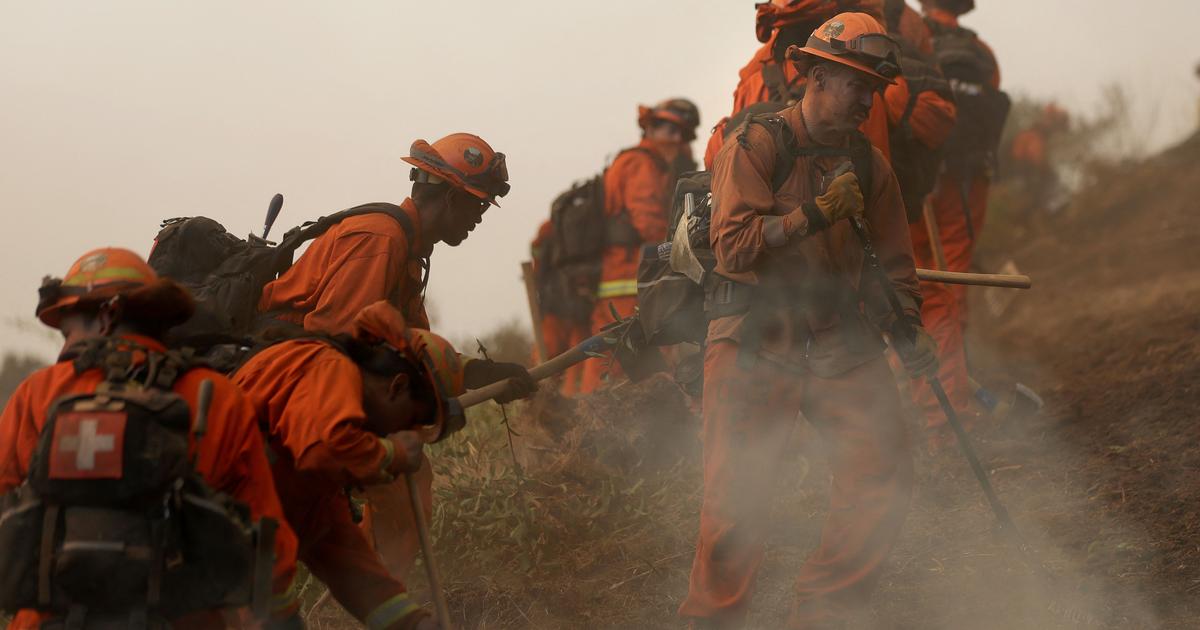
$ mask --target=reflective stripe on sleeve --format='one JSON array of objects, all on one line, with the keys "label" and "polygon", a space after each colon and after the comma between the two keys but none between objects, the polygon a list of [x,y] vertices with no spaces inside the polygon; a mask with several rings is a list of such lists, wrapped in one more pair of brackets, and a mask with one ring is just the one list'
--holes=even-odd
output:
[{"label": "reflective stripe on sleeve", "polygon": [[616,297],[633,296],[637,295],[637,279],[629,279],[627,280],[616,280],[601,282],[598,287],[597,292],[597,298],[609,298]]},{"label": "reflective stripe on sleeve", "polygon": [[382,630],[391,626],[410,614],[420,609],[419,605],[410,600],[407,593],[401,593],[390,598],[374,608],[364,621],[369,630]]}]

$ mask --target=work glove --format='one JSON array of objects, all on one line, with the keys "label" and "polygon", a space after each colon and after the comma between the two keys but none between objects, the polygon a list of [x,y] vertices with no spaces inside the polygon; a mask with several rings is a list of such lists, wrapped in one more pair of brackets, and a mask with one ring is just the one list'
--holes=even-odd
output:
[{"label": "work glove", "polygon": [[854,172],[846,172],[833,179],[825,193],[817,197],[814,202],[817,207],[823,214],[830,225],[846,218],[861,216],[865,208],[864,196],[860,188],[859,181]]},{"label": "work glove", "polygon": [[926,377],[936,375],[938,369],[937,346],[931,335],[922,326],[914,326],[913,331],[913,337],[911,341],[893,335],[894,346],[911,378]]},{"label": "work glove", "polygon": [[843,219],[862,216],[865,207],[864,198],[856,175],[852,172],[846,172],[834,178],[825,193],[815,198],[813,202],[804,204],[784,217],[784,232],[787,237],[791,237],[799,231],[802,226],[807,226],[804,233],[808,235],[818,232]]},{"label": "work glove", "polygon": [[380,466],[380,472],[381,482],[389,482],[404,474],[413,473],[419,469],[423,462],[423,444],[416,431],[400,431],[379,439],[386,452]]},{"label": "work glove", "polygon": [[537,390],[537,383],[525,367],[515,363],[498,362],[487,359],[475,359],[466,363],[464,370],[464,382],[467,388],[476,389],[506,379],[510,379],[507,392],[494,400],[502,404],[528,397]]}]

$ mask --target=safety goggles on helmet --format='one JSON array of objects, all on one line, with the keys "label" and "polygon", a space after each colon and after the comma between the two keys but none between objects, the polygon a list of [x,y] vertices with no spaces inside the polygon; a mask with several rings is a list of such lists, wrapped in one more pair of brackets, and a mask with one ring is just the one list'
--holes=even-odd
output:
[{"label": "safety goggles on helmet", "polygon": [[495,152],[490,163],[484,171],[475,175],[468,174],[444,160],[436,151],[425,151],[414,147],[411,154],[413,158],[457,178],[469,186],[481,190],[494,197],[504,197],[510,190],[510,185],[507,181],[508,175],[504,153]]},{"label": "safety goggles on helmet", "polygon": [[435,185],[444,183],[446,180],[426,171],[416,168],[410,169],[409,180],[416,183],[421,183]]},{"label": "safety goggles on helmet", "polygon": [[815,36],[810,37],[807,43],[808,47],[839,56],[850,56],[870,66],[873,71],[886,78],[893,79],[901,74],[901,68],[899,64],[899,46],[890,36],[880,33],[867,33],[850,40],[831,38],[827,41]]}]

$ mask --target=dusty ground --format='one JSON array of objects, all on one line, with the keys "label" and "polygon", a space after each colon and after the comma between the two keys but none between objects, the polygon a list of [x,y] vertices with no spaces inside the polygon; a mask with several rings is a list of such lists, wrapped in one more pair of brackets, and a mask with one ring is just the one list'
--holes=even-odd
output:
[{"label": "dusty ground", "polygon": [[[993,236],[983,246],[983,261],[995,265],[1010,257],[1035,280],[1035,289],[1020,296],[999,319],[975,298],[970,329],[972,369],[999,392],[1018,380],[1036,388],[1048,402],[1041,415],[983,426],[975,440],[983,459],[1030,547],[1026,554],[996,540],[989,511],[966,465],[955,451],[917,458],[919,484],[904,536],[883,577],[873,605],[852,628],[1192,628],[1200,626],[1200,413],[1200,259],[1192,242],[1200,236],[1200,145],[1199,140],[1140,165],[1122,170],[1020,242]],[[696,424],[668,384],[656,381],[575,406],[557,400],[511,409],[527,480],[517,483],[495,409],[480,417],[470,435],[439,453],[439,544],[457,623],[464,628],[682,628],[673,612],[686,587],[699,501]],[[801,444],[779,484],[778,517],[750,623],[753,628],[780,628],[788,609],[790,580],[816,538],[828,485],[819,442]],[[316,627],[344,624],[331,607],[313,617]]]}]

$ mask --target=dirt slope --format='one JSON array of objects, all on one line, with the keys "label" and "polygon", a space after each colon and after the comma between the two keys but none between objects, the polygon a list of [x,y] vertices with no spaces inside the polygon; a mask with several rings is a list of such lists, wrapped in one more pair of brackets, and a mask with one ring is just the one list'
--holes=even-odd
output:
[{"label": "dirt slope", "polygon": [[[1028,554],[995,540],[992,517],[965,463],[955,451],[917,458],[919,482],[904,536],[883,575],[876,599],[850,627],[892,629],[1194,628],[1200,626],[1200,269],[1200,206],[1200,138],[1137,166],[1122,167],[1021,243],[991,232],[981,258],[995,267],[1009,257],[1036,280],[1034,289],[1019,296],[1001,317],[994,317],[973,293],[970,348],[973,372],[999,393],[1020,380],[1042,393],[1048,406],[1035,417],[985,424],[976,437],[979,452],[1029,545]],[[680,405],[659,381],[581,403],[512,408],[515,441],[526,466],[526,481],[517,483],[496,411],[476,419],[464,440],[452,441],[433,458],[439,474],[438,544],[459,628],[683,628],[673,613],[686,588],[697,523],[700,482],[694,421],[680,416]],[[818,440],[801,435],[777,489],[776,522],[750,620],[750,628],[780,629],[788,612],[791,580],[818,536],[829,484]],[[330,608],[314,618],[315,626],[338,627],[345,621]]]}]

